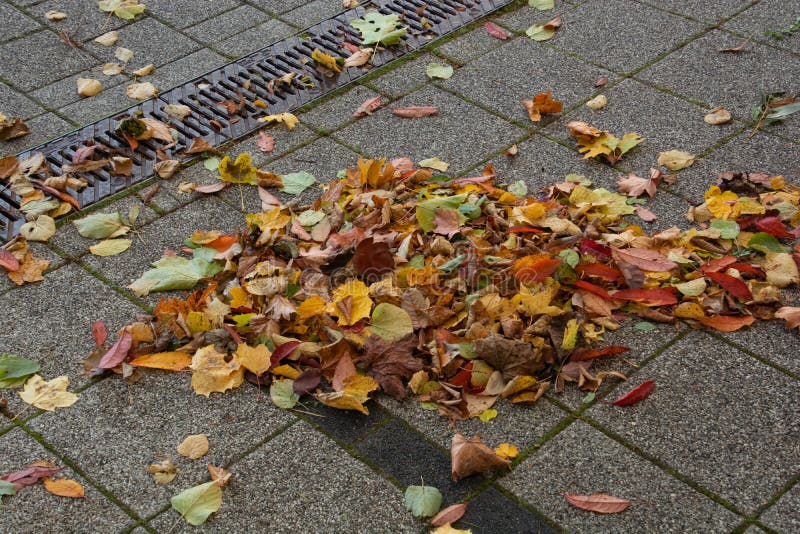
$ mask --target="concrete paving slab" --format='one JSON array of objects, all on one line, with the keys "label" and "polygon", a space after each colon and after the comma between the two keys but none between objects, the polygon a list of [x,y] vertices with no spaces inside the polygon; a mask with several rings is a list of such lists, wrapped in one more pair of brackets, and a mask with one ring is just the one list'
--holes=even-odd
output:
[{"label": "concrete paving slab", "polygon": [[530,6],[526,3],[520,8],[495,18],[495,22],[509,29],[520,32],[523,32],[533,25],[547,22],[558,14],[567,12],[574,8],[573,4],[577,4],[581,2],[568,2],[561,0],[555,0],[553,10],[541,11]]},{"label": "concrete paving slab", "polygon": [[556,531],[539,517],[494,487],[490,487],[470,500],[465,515],[455,524],[456,528],[467,529],[476,534],[491,534],[497,532],[524,534],[544,534]]},{"label": "concrete paving slab", "polygon": [[296,33],[297,29],[292,27],[277,19],[271,19],[259,25],[240,32],[228,38],[218,42],[213,45],[214,49],[233,58],[237,58],[269,45],[276,41]]},{"label": "concrete paving slab", "polygon": [[35,30],[41,27],[35,20],[21,11],[6,3],[0,3],[0,20],[3,20],[4,31],[0,38],[0,42],[8,41]]},{"label": "concrete paving slab", "polygon": [[25,136],[9,141],[2,142],[0,146],[0,157],[8,155],[12,155],[37,146],[46,142],[55,137],[72,131],[76,127],[54,113],[46,113],[25,121],[31,133]]},{"label": "concrete paving slab", "polygon": [[147,12],[152,14],[159,18],[180,29],[186,28],[206,19],[217,16],[224,12],[239,6],[242,3],[237,0],[148,0],[147,5]]},{"label": "concrete paving slab", "polygon": [[761,2],[726,22],[723,27],[747,37],[752,36],[752,38],[770,45],[791,50],[795,52],[800,52],[800,33],[795,33],[791,35],[782,34],[780,39],[765,34],[765,32],[778,32],[782,29],[789,27],[795,20],[798,15],[795,3],[791,0],[765,0]]},{"label": "concrete paving slab", "polygon": [[[7,321],[0,334],[0,346],[3,352],[19,355],[38,362],[42,368],[39,373],[46,381],[62,375],[68,375],[70,382],[70,392],[87,383],[81,363],[95,347],[91,327],[92,322],[103,319],[109,332],[113,333],[136,317],[142,310],[116,293],[77,265],[68,265],[47,274],[44,281],[7,292],[0,296],[2,308],[13,320]],[[9,410],[15,413],[25,406],[15,390],[1,389],[0,397],[8,401]],[[27,415],[35,414],[35,410],[28,410]]]},{"label": "concrete paving slab", "polygon": [[800,530],[800,486],[796,485],[786,493],[771,507],[764,512],[760,517],[760,522],[766,526],[775,530],[785,532],[795,532]]},{"label": "concrete paving slab", "polygon": [[[129,526],[135,520],[105,496],[76,472],[67,467],[55,477],[75,480],[85,489],[85,498],[77,499],[60,497],[47,492],[42,482],[19,490],[15,496],[2,496],[3,529],[12,532],[30,532],[38,528],[57,528],[62,532],[85,532],[92,531],[117,532]],[[56,466],[64,466],[63,462],[20,428],[16,428],[0,437],[0,449],[3,453],[0,457],[0,473],[7,473],[23,469],[32,462],[44,460],[53,462]]]},{"label": "concrete paving slab", "polygon": [[344,10],[341,0],[315,0],[307,2],[292,10],[281,14],[281,18],[285,21],[301,29],[309,27],[319,22],[333,17]]},{"label": "concrete paving slab", "polygon": [[430,80],[426,74],[426,68],[429,63],[446,63],[446,61],[429,54],[423,54],[410,60],[404,62],[387,72],[377,77],[368,79],[366,82],[373,86],[383,93],[392,97],[396,97],[410,92],[427,84]]},{"label": "concrete paving slab", "polygon": [[42,114],[46,111],[40,106],[4,83],[0,83],[0,106],[2,106],[2,113],[8,116],[20,117],[24,120]]},{"label": "concrete paving slab", "polygon": [[[420,526],[405,508],[400,490],[341,449],[331,440],[314,430],[307,423],[301,422],[293,426],[231,467],[232,477],[230,486],[223,490],[223,503],[219,512],[201,528],[205,532],[255,531],[284,533],[417,532]],[[160,531],[167,531],[180,516],[171,510],[152,520],[151,525]],[[197,532],[181,521],[173,532]]]},{"label": "concrete paving slab", "polygon": [[[38,18],[41,23],[46,25],[56,32],[66,31],[72,40],[84,42],[94,38],[106,32],[120,28],[130,22],[114,16],[109,17],[107,13],[100,10],[95,2],[78,2],[67,0],[48,0],[29,8],[30,13]],[[66,19],[59,21],[49,21],[44,14],[52,10],[62,12],[67,15]]]},{"label": "concrete paving slab", "polygon": [[[729,532],[742,521],[740,517],[666,473],[582,421],[577,420],[525,460],[509,475],[500,481],[500,485],[512,492],[571,532],[579,533],[612,532]],[[570,506],[563,496],[564,492],[574,494],[608,493],[623,498],[646,502],[632,504],[622,513],[605,515],[584,511]]]},{"label": "concrete paving slab", "polygon": [[[748,45],[744,53],[720,53],[720,49],[740,46],[742,38],[718,30],[710,32],[636,75],[635,77],[655,83],[670,90],[704,103],[710,107],[723,106],[737,117],[749,119],[753,108],[760,104],[762,94],[777,91],[786,91],[800,82],[800,57],[787,52],[754,43]],[[769,72],[769,76],[742,76],[743,72]]]},{"label": "concrete paving slab", "polygon": [[208,49],[201,49],[196,51],[160,67],[151,75],[143,79],[143,81],[149,81],[155,85],[162,93],[169,89],[201,75],[224,64],[227,60],[222,56]]},{"label": "concrete paving slab", "polygon": [[[602,405],[593,406],[586,414],[630,442],[731,503],[745,513],[751,513],[764,503],[800,469],[800,452],[795,445],[800,435],[800,424],[796,406],[790,400],[798,393],[798,381],[737,350],[723,350],[704,332],[692,332],[672,346],[636,375],[636,380],[620,388],[621,395],[648,378],[656,383],[656,390],[646,401],[623,409]],[[727,463],[747,462],[748,470],[722,469],[719,462],[722,458]]]},{"label": "concrete paving slab", "polygon": [[[327,131],[332,131],[343,125],[357,120],[353,115],[362,103],[371,98],[378,96],[378,93],[367,87],[356,85],[344,93],[340,94],[333,98],[313,107],[310,111],[303,113],[299,116],[300,120],[311,127]],[[384,106],[388,104],[388,99],[383,96],[382,101]]]},{"label": "concrete paving slab", "polygon": [[82,99],[59,109],[59,112],[73,121],[78,124],[83,125],[91,123],[103,118],[113,115],[139,103],[138,100],[128,98],[127,93],[127,86],[130,84],[126,82],[103,90],[98,94],[87,99]]},{"label": "concrete paving slab", "polygon": [[436,51],[459,63],[465,63],[493,50],[500,46],[504,42],[489,35],[483,26],[480,26],[460,36],[459,36],[436,48]]},{"label": "concrete paving slab", "polygon": [[273,13],[284,13],[303,5],[306,0],[248,0],[249,3],[267,11]]},{"label": "concrete paving slab", "polygon": [[[41,258],[51,262],[46,270],[51,271],[65,264],[66,260],[54,252],[43,243],[29,241],[28,246],[29,248],[37,258]],[[14,288],[25,286],[18,286],[8,278],[5,272],[0,277],[0,293]]]},{"label": "concrete paving slab", "polygon": [[610,72],[575,59],[550,47],[523,37],[519,37],[457,70],[451,79],[441,82],[443,86],[503,115],[517,120],[531,128],[544,126],[551,118],[539,123],[532,123],[520,101],[551,89],[555,99],[562,102],[566,110],[597,92],[595,81],[604,76],[614,82],[615,76]]},{"label": "concrete paving slab", "polygon": [[753,0],[717,0],[713,2],[709,2],[704,0],[645,0],[646,3],[658,8],[679,13],[708,23],[715,23],[723,19],[729,18],[738,12],[757,2]]},{"label": "concrete paving slab", "polygon": [[[21,90],[28,91],[46,84],[53,80],[75,73],[93,65],[97,61],[85,52],[77,51],[62,43],[55,34],[47,31],[42,31],[8,43],[0,45],[0,78],[8,81]],[[42,50],[47,50],[48,54],[42,54]]]},{"label": "concrete paving slab", "polygon": [[242,5],[201,23],[186,28],[185,33],[199,41],[208,44],[212,44],[252,27],[272,18],[264,12],[248,5]]},{"label": "concrete paving slab", "polygon": [[740,346],[794,373],[800,374],[800,358],[798,358],[797,348],[800,344],[800,329],[788,329],[785,320],[779,320],[759,322],[751,328],[723,334],[728,339]]},{"label": "concrete paving slab", "polygon": [[[295,418],[289,412],[276,409],[262,391],[261,397],[255,387],[246,382],[236,390],[206,398],[191,391],[189,374],[144,370],[143,377],[136,385],[128,386],[118,377],[112,376],[81,393],[79,401],[72,407],[52,414],[47,413],[30,421],[28,426],[78,465],[89,476],[104,486],[142,517],[151,516],[169,504],[170,497],[189,487],[208,480],[207,464],[225,465],[238,458]],[[175,449],[187,436],[195,434],[207,434],[210,445],[209,453],[196,461],[180,456]],[[157,485],[146,467],[169,457],[178,469],[178,475],[170,484]]]},{"label": "concrete paving slab", "polygon": [[[706,25],[656,10],[648,6],[626,0],[601,0],[582,4],[565,16],[565,20],[555,37],[548,42],[559,48],[564,49],[617,72],[631,72],[655,60],[681,43],[705,30]],[[624,24],[618,23],[624,15]]]},{"label": "concrete paving slab", "polygon": [[[407,96],[387,107],[335,133],[334,137],[358,148],[373,157],[409,157],[416,162],[427,158],[438,157],[451,165],[447,173],[459,173],[478,163],[482,157],[502,148],[524,133],[521,129],[462,100],[437,88],[430,86]],[[437,115],[412,119],[398,117],[392,114],[390,108],[407,106],[437,106],[439,111]]]},{"label": "concrete paving slab", "polygon": [[[96,64],[91,67],[80,72],[66,77],[44,86],[31,92],[31,96],[46,106],[52,109],[61,108],[77,102],[82,102],[89,107],[96,97],[83,98],[77,93],[77,78],[93,78],[101,82],[103,90],[98,96],[102,95],[111,88],[130,81],[128,75],[123,73],[112,76],[107,76],[102,73],[103,64]],[[125,102],[132,102],[125,97]]]}]

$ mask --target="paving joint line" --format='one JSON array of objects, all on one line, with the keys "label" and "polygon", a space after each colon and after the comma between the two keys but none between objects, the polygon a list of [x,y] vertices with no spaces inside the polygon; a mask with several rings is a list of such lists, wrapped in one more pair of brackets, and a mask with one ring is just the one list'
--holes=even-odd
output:
[{"label": "paving joint line", "polygon": [[752,350],[722,335],[715,331],[708,331],[707,333],[712,337],[733,347],[764,364],[796,380],[800,380],[800,374],[790,370],[774,362],[768,358],[759,354]]}]

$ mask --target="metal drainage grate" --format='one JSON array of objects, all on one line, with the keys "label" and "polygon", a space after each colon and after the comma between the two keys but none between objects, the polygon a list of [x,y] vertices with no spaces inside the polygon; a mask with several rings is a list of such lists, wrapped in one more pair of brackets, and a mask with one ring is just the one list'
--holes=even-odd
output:
[{"label": "metal drainage grate", "polygon": [[[204,138],[212,147],[241,138],[264,126],[256,120],[260,116],[291,111],[323,96],[369,73],[361,68],[347,68],[335,77],[326,77],[315,69],[310,56],[315,48],[335,56],[348,56],[344,43],[360,46],[359,32],[348,23],[370,11],[386,14],[397,14],[409,29],[401,44],[378,51],[370,63],[378,68],[508,4],[513,0],[376,0],[313,26],[297,35],[275,43],[148,100],[47,143],[19,154],[21,158],[43,151],[48,168],[42,174],[61,175],[61,165],[71,163],[74,153],[82,146],[98,145],[95,154],[102,158],[121,154],[134,160],[130,176],[114,176],[106,169],[81,173],[90,184],[81,191],[67,190],[84,207],[152,177],[160,148],[168,158],[188,160],[179,156],[195,138]],[[127,142],[115,129],[120,120],[132,116],[153,118],[168,124],[178,132],[178,142],[172,147],[163,151],[160,144],[151,140],[140,142],[137,150],[131,150]],[[17,234],[26,217],[19,210],[21,199],[0,185],[0,243],[7,242]],[[193,113],[183,121],[171,120],[163,110],[166,104],[182,104],[190,107]],[[219,103],[228,100],[240,101],[241,96],[246,101],[244,110],[231,117]],[[269,82],[292,72],[299,74],[290,83],[271,88]],[[256,108],[252,103],[257,100],[264,102],[267,109]],[[302,84],[301,77],[307,77],[314,85]]]}]

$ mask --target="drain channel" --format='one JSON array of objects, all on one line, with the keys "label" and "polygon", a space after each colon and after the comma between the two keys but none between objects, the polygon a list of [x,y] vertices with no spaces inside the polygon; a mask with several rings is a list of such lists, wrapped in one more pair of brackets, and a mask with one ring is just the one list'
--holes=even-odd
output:
[{"label": "drain channel", "polygon": [[[47,168],[40,175],[61,176],[63,165],[70,164],[76,151],[86,145],[98,145],[94,154],[100,158],[122,155],[133,160],[130,176],[115,176],[106,168],[79,174],[90,183],[80,191],[67,190],[84,208],[154,176],[154,166],[159,160],[159,149],[167,158],[191,161],[183,153],[196,138],[202,138],[214,147],[246,136],[264,125],[256,120],[259,116],[293,111],[371,72],[358,67],[344,68],[336,77],[327,77],[315,69],[311,54],[316,49],[337,57],[348,57],[347,45],[361,45],[360,33],[349,23],[370,11],[398,15],[408,30],[401,44],[378,50],[370,62],[376,67],[389,63],[508,4],[514,0],[376,0],[308,28],[299,34],[263,48],[139,104],[20,154],[21,159],[39,151],[44,154]],[[167,123],[178,132],[178,141],[167,150],[153,140],[142,141],[134,151],[116,128],[120,121],[128,117],[151,118]],[[0,244],[11,240],[25,221],[25,215],[20,210],[20,198],[0,184]],[[167,104],[181,104],[189,107],[193,113],[183,120],[172,120],[164,110]],[[244,102],[244,109],[230,116],[222,102]],[[293,72],[297,74],[289,84],[274,85],[269,82]],[[261,101],[261,108],[254,105],[255,101]]]}]

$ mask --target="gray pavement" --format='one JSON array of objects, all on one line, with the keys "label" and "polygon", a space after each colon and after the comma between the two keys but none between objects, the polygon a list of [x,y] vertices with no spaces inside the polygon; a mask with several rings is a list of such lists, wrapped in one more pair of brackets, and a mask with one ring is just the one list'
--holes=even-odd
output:
[{"label": "gray pavement", "polygon": [[[607,337],[609,343],[631,346],[628,362],[602,364],[631,376],[629,383],[606,382],[592,401],[579,391],[547,395],[532,407],[500,405],[495,420],[457,422],[455,426],[416,405],[379,397],[368,417],[309,404],[303,408],[322,417],[277,410],[254,386],[207,398],[195,396],[185,375],[151,372],[131,387],[115,377],[92,381],[82,376],[81,360],[92,350],[91,321],[103,318],[112,332],[156,304],[158,297],[137,298],[124,287],[169,248],[178,248],[195,229],[233,231],[243,223],[240,193],[236,187],[210,198],[178,191],[180,182],[209,183],[217,178],[198,164],[161,183],[161,190],[143,209],[132,251],[104,259],[86,253],[90,243],[64,224],[49,244],[34,249],[52,262],[43,282],[19,288],[0,279],[0,349],[40,361],[46,379],[66,373],[81,399],[74,406],[52,413],[29,412],[14,422],[10,417],[23,407],[14,391],[0,390],[8,406],[0,415],[0,474],[37,460],[55,461],[88,490],[83,501],[53,497],[39,484],[4,499],[0,509],[1,532],[151,532],[256,530],[266,532],[426,532],[430,529],[405,511],[402,490],[422,479],[443,491],[446,505],[465,500],[469,510],[459,526],[477,532],[800,532],[799,334],[774,321],[725,335],[664,326],[647,333],[628,325]],[[480,24],[430,45],[418,55],[374,72],[358,84],[299,114],[301,124],[291,133],[280,127],[266,128],[277,140],[273,154],[258,153],[254,136],[226,149],[227,153],[252,152],[261,168],[276,173],[308,170],[322,182],[362,156],[427,158],[437,156],[451,164],[448,174],[469,175],[492,162],[502,182],[525,180],[532,192],[575,172],[611,188],[622,172],[646,173],[659,151],[682,148],[701,157],[647,204],[660,218],[648,230],[688,225],[683,215],[722,170],[775,172],[800,185],[800,116],[751,135],[750,111],[764,91],[800,92],[800,33],[779,41],[763,34],[790,25],[800,13],[792,0],[557,1],[554,12],[539,12],[521,2],[492,18],[513,33],[507,42],[489,38]],[[99,34],[117,27],[121,44],[135,51],[132,68],[155,63],[154,83],[162,90],[341,11],[341,0],[148,0],[146,13],[132,22],[105,19],[90,0],[0,0],[0,112],[25,118],[33,134],[0,146],[3,157],[133,104],[124,94],[128,75],[105,78],[98,71],[114,52],[90,41]],[[451,482],[448,443],[455,432],[478,433],[492,446],[509,441],[522,453],[510,473]],[[202,527],[188,527],[169,506],[170,496],[207,479],[206,460],[234,472],[220,511]],[[564,126],[570,120],[584,120],[617,134],[638,131],[647,139],[614,166],[581,159]],[[638,501],[622,514],[602,516],[569,507],[562,493],[605,492]],[[566,105],[562,115],[532,124],[518,101],[549,89]],[[645,402],[619,412],[598,401],[623,394],[646,378],[657,382],[656,392]],[[177,455],[174,447],[188,434],[207,433],[211,442],[210,456],[194,463]],[[548,20],[559,12],[565,22],[551,42],[537,43],[524,36],[525,27]],[[145,468],[164,455],[178,464],[179,476],[167,486],[156,485]],[[87,100],[75,95],[75,77],[89,73],[103,79],[105,91]],[[392,116],[388,106],[438,105],[439,116],[412,120]],[[720,128],[704,124],[702,115],[718,104],[730,109],[736,120]],[[452,63],[456,74],[449,80],[430,82],[423,71],[431,61]],[[350,116],[362,101],[380,94],[389,105],[366,118]],[[142,200],[134,192],[92,210],[128,209]],[[582,104],[601,92],[610,98],[606,109],[592,112]],[[244,211],[259,209],[256,192],[243,190]],[[67,21],[51,23],[43,15],[52,8],[67,12]],[[77,51],[60,42],[61,29],[85,46]],[[719,53],[748,39],[743,53]],[[513,143],[520,148],[515,159],[501,153]],[[594,87],[600,76],[611,80],[604,88]]]}]

